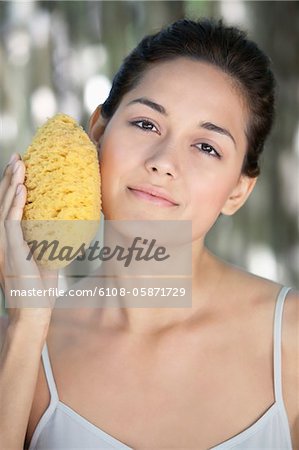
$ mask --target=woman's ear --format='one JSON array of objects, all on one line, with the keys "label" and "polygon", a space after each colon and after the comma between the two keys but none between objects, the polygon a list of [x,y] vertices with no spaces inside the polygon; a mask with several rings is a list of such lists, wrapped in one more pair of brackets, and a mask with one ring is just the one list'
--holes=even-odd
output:
[{"label": "woman's ear", "polygon": [[92,114],[89,121],[88,130],[88,134],[93,143],[97,145],[102,134],[103,134],[107,121],[102,117],[101,112],[102,105],[99,105],[96,109]]},{"label": "woman's ear", "polygon": [[245,203],[252,191],[257,181],[257,177],[253,178],[249,177],[245,175],[241,175],[239,179],[237,184],[226,201],[221,211],[225,215],[232,215]]}]

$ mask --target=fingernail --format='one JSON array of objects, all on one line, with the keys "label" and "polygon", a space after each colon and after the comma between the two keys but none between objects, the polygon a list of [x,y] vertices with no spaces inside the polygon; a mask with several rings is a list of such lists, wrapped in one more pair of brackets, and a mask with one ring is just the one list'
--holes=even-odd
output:
[{"label": "fingernail", "polygon": [[14,174],[20,167],[20,163],[19,165],[17,160],[14,165],[13,172]]},{"label": "fingernail", "polygon": [[16,160],[17,162],[18,157],[17,159],[17,154],[13,153],[15,154],[12,154],[9,160],[8,165],[13,164]]},{"label": "fingernail", "polygon": [[19,195],[22,189],[22,185],[20,183],[17,187],[16,192],[16,196]]}]

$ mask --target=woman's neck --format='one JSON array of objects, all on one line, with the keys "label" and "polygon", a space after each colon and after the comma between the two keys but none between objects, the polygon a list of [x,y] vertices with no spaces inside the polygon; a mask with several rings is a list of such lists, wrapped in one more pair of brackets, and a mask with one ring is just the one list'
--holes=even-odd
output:
[{"label": "woman's neck", "polygon": [[[159,271],[155,270],[154,275],[150,270],[145,278],[141,269],[129,271],[126,278],[124,267],[117,262],[112,260],[101,269],[101,282],[112,294],[112,289],[119,294],[122,288],[124,294],[105,298],[104,307],[100,316],[102,320],[113,315],[113,326],[117,325],[119,329],[130,334],[147,335],[154,335],[160,332],[176,328],[193,319],[197,315],[211,307],[211,299],[214,298],[213,293],[221,281],[222,265],[217,258],[208,251],[200,241],[192,242],[189,265],[192,271],[182,271],[182,277],[175,276],[174,272],[169,276],[159,277]],[[187,290],[185,297],[175,297],[174,286]],[[179,259],[181,252],[178,252],[174,255]],[[116,307],[111,310],[111,300]],[[105,240],[105,245],[112,242]],[[176,271],[181,267],[178,263]],[[186,262],[181,262],[186,268]],[[173,291],[166,291],[167,287]]]}]

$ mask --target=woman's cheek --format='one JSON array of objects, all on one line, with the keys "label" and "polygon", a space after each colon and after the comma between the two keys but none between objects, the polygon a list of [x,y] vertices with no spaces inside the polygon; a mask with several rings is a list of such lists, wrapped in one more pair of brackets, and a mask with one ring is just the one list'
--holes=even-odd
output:
[{"label": "woman's cheek", "polygon": [[190,180],[188,189],[192,196],[192,202],[195,208],[197,207],[199,215],[204,215],[208,218],[210,216],[213,221],[213,217],[218,217],[235,184],[237,180],[236,176],[231,173],[225,173],[225,171],[211,171],[208,173],[198,173],[196,177]]}]

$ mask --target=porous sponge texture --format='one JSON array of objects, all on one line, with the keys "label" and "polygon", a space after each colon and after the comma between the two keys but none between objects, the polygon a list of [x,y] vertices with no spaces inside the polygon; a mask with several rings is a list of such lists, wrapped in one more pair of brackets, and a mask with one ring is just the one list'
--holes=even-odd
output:
[{"label": "porous sponge texture", "polygon": [[83,129],[73,118],[64,114],[58,114],[46,122],[37,132],[23,157],[26,169],[25,184],[27,191],[27,197],[23,216],[23,220],[49,220],[53,219],[70,220],[76,219],[81,220],[99,220],[101,207],[100,186],[100,174],[96,148]]},{"label": "porous sponge texture", "polygon": [[[96,148],[83,129],[73,118],[64,114],[58,114],[46,122],[37,132],[22,158],[26,168],[24,183],[27,189],[27,197],[22,219],[22,228],[26,242],[36,241],[40,243],[45,240],[49,243],[55,240],[59,242],[55,255],[65,253],[66,247],[73,248],[72,255],[83,243],[86,250],[96,233],[99,225],[101,210],[101,185],[99,165]],[[33,253],[39,265],[49,269],[58,269],[70,264],[71,260],[60,258],[53,259],[50,248],[43,253],[41,259],[37,259],[40,249]]]}]

